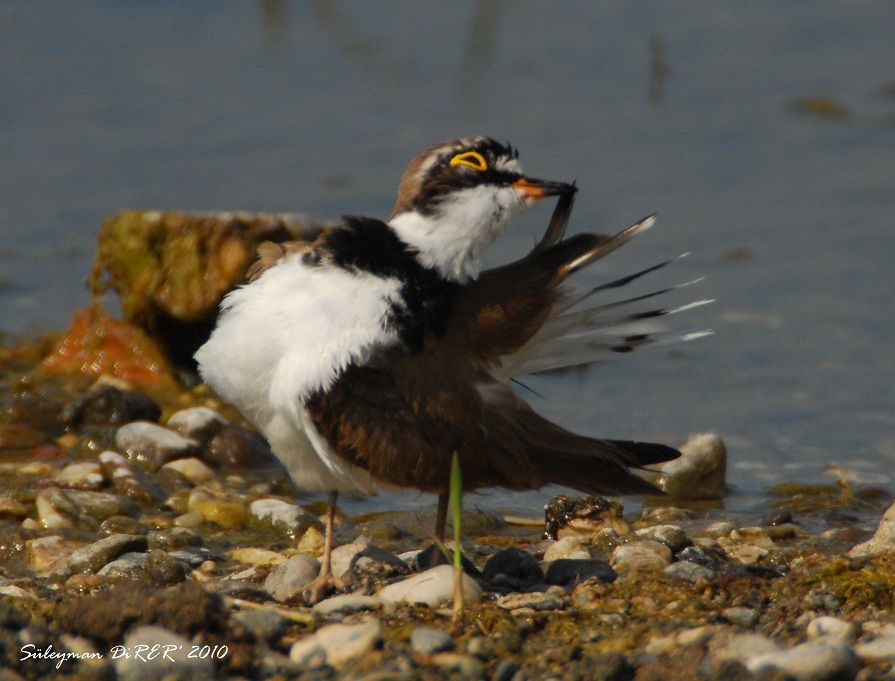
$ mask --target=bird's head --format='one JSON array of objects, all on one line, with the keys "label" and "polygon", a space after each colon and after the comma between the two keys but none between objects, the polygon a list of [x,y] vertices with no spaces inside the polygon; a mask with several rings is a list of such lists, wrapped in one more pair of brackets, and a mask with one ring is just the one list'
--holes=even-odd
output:
[{"label": "bird's head", "polygon": [[418,252],[418,257],[423,264],[439,269],[445,277],[465,282],[478,274],[482,251],[503,231],[511,220],[541,198],[576,192],[574,185],[531,178],[523,174],[517,151],[488,137],[468,137],[437,144],[424,151],[412,160],[400,181],[397,200],[390,223],[401,238]]}]

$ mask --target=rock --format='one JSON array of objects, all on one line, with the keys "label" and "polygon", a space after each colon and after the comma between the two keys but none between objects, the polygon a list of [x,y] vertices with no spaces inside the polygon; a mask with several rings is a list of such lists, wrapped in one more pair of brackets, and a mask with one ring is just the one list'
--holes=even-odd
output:
[{"label": "rock", "polygon": [[76,431],[88,426],[100,426],[119,425],[139,420],[144,421],[157,422],[161,414],[161,409],[157,403],[145,394],[106,382],[101,379],[82,396],[66,404],[61,413],[60,419],[69,428]]},{"label": "rock", "polygon": [[161,466],[161,470],[173,470],[182,476],[192,484],[196,485],[214,478],[215,474],[208,466],[199,459],[194,457],[173,460]]},{"label": "rock", "polygon": [[497,552],[488,559],[482,571],[482,578],[491,583],[499,574],[517,581],[521,585],[543,582],[544,575],[535,558],[527,551],[512,547]]},{"label": "rock", "polygon": [[313,514],[298,506],[275,498],[264,498],[253,501],[249,506],[249,511],[252,516],[261,522],[269,524],[274,528],[284,533],[292,540],[302,536],[311,526],[322,531],[323,526],[319,519]]},{"label": "rock", "polygon": [[148,481],[146,475],[119,453],[111,450],[106,450],[100,454],[98,458],[107,479],[111,479],[113,485],[117,491],[129,498],[156,504],[164,498],[164,491]]},{"label": "rock", "polygon": [[154,584],[164,586],[176,584],[184,580],[186,575],[184,567],[177,559],[161,549],[157,549],[149,552],[145,568],[148,582]]},{"label": "rock", "polygon": [[105,564],[96,574],[110,578],[137,579],[143,577],[145,572],[144,569],[149,556],[149,553],[133,552],[122,554],[119,558]]},{"label": "rock", "polygon": [[895,635],[889,634],[879,637],[868,642],[857,644],[854,648],[855,652],[860,659],[868,663],[872,663],[884,661],[889,662],[895,661]]},{"label": "rock", "polygon": [[570,589],[587,580],[594,578],[604,582],[612,582],[618,577],[614,569],[605,561],[594,559],[579,560],[567,559],[559,559],[550,563],[545,578],[546,584],[562,586]]},{"label": "rock", "polygon": [[338,595],[324,600],[316,604],[313,608],[314,614],[323,617],[329,617],[339,614],[339,615],[368,610],[375,610],[379,608],[381,604],[379,598],[372,596],[366,596],[362,594],[348,594]]},{"label": "rock", "polygon": [[61,581],[76,573],[93,574],[109,562],[128,552],[141,552],[147,549],[147,541],[145,537],[137,535],[114,534],[80,548],[53,566],[50,571],[50,580]]},{"label": "rock", "polygon": [[[450,559],[446,558],[440,549],[434,545],[430,545],[418,553],[414,562],[408,565],[412,571],[420,572],[425,571],[437,566],[446,565],[452,565],[452,555]],[[476,577],[480,577],[481,573],[475,565],[466,555],[461,553],[461,563],[463,571],[467,574]],[[452,544],[450,541],[447,549],[452,550]]]},{"label": "rock", "polygon": [[717,557],[707,549],[692,546],[684,549],[678,553],[676,557],[678,561],[684,561],[696,564],[715,572],[719,569],[720,563]]},{"label": "rock", "polygon": [[2,497],[0,500],[0,518],[7,518],[20,519],[26,517],[28,514],[28,510],[24,504],[14,499],[6,497]]},{"label": "rock", "polygon": [[138,510],[137,505],[128,498],[115,494],[100,492],[68,489],[70,490],[61,490],[61,494],[76,508],[81,516],[85,515],[101,521],[116,516],[128,516],[136,514]]},{"label": "rock", "polygon": [[842,643],[818,639],[784,650],[774,651],[746,659],[746,668],[754,674],[770,668],[782,670],[788,678],[797,681],[850,681],[857,673],[860,666],[858,659],[850,646]]},{"label": "rock", "polygon": [[667,576],[694,584],[702,580],[714,581],[717,575],[715,571],[702,565],[688,561],[679,561],[667,566],[662,572]]},{"label": "rock", "polygon": [[31,569],[38,573],[43,573],[55,563],[69,556],[76,550],[84,545],[80,542],[64,539],[60,536],[54,535],[25,541],[25,558]]},{"label": "rock", "polygon": [[854,643],[858,636],[858,628],[855,624],[830,616],[821,616],[813,619],[807,624],[806,633],[809,639],[815,639],[823,637],[828,637],[844,643]]},{"label": "rock", "polygon": [[115,515],[104,520],[99,527],[100,532],[107,535],[116,534],[141,534],[145,535],[149,533],[149,528],[133,518],[126,516]]},{"label": "rock", "polygon": [[[379,594],[380,600],[384,603],[395,603],[404,602],[412,604],[420,604],[432,607],[439,607],[452,602],[454,591],[453,567],[446,565],[442,565],[412,576],[402,581],[387,586],[380,590]],[[478,584],[470,577],[464,573],[462,579],[462,586],[465,601],[469,603],[479,603],[482,599],[482,591]]]},{"label": "rock", "polygon": [[287,602],[300,597],[302,591],[318,574],[321,566],[317,560],[305,555],[299,554],[278,565],[268,574],[263,586],[273,599],[279,602]]},{"label": "rock", "polygon": [[853,547],[849,552],[849,556],[856,558],[867,558],[895,551],[895,502],[884,512],[879,525],[873,536],[868,540]]},{"label": "rock", "polygon": [[0,596],[16,599],[20,599],[32,601],[38,600],[38,597],[33,593],[19,586],[10,584],[8,585],[0,586]]},{"label": "rock", "polygon": [[576,536],[582,538],[591,538],[605,528],[613,529],[617,534],[624,535],[630,531],[630,527],[623,517],[623,508],[620,503],[597,496],[580,497],[576,498],[557,494],[545,506],[545,536],[554,539],[560,539],[566,536]]},{"label": "rock", "polygon": [[446,672],[459,674],[460,678],[475,679],[483,678],[484,674],[484,668],[481,662],[474,657],[470,655],[446,652],[442,652],[432,656],[430,662],[439,667]]},{"label": "rock", "polygon": [[231,425],[224,425],[212,438],[205,451],[204,456],[207,460],[216,465],[239,468],[263,468],[275,465],[276,459],[267,444],[258,436]]},{"label": "rock", "polygon": [[78,509],[68,499],[59,488],[48,488],[40,491],[35,499],[35,503],[39,522],[42,527],[48,529],[72,528],[78,515]]},{"label": "rock", "polygon": [[563,538],[556,541],[551,544],[544,553],[544,561],[551,561],[561,559],[587,560],[591,558],[590,552],[585,548],[581,539],[574,536],[564,536]]},{"label": "rock", "polygon": [[200,513],[205,521],[227,529],[231,529],[245,524],[248,515],[244,506],[240,501],[234,500],[233,495],[223,488],[205,485],[193,489],[190,493],[187,504],[187,510],[191,513]]},{"label": "rock", "polygon": [[201,446],[205,446],[218,431],[230,422],[215,410],[202,406],[178,410],[168,419],[166,427],[190,439],[197,441]]},{"label": "rock", "polygon": [[727,491],[726,476],[727,451],[724,442],[715,434],[705,433],[690,437],[680,448],[682,457],[656,466],[661,472],[656,483],[666,492],[674,497],[695,499],[704,498],[722,498]]},{"label": "rock", "polygon": [[290,625],[289,620],[271,608],[252,608],[239,611],[233,614],[233,618],[253,634],[257,640],[271,642],[278,640],[285,634]]},{"label": "rock", "polygon": [[253,547],[244,547],[231,550],[227,555],[236,562],[250,565],[273,566],[286,562],[287,558],[280,553],[264,549]]},{"label": "rock", "polygon": [[734,624],[744,627],[750,627],[755,624],[758,618],[757,613],[752,609],[744,607],[730,607],[722,610],[721,614],[729,621]]},{"label": "rock", "polygon": [[764,635],[748,633],[746,634],[735,634],[719,642],[719,644],[711,654],[715,661],[734,659],[742,662],[768,654],[776,653],[781,650],[778,645]]},{"label": "rock", "polygon": [[136,421],[125,425],[118,429],[115,439],[117,447],[126,453],[129,459],[140,462],[151,470],[156,470],[171,459],[193,456],[199,453],[199,446],[196,441],[185,437],[167,428],[145,421]]},{"label": "rock", "polygon": [[103,477],[99,463],[95,462],[79,462],[70,464],[55,473],[53,477],[56,482],[60,483],[64,486],[77,486],[81,488],[90,488],[97,489],[101,487],[103,483]]},{"label": "rock", "polygon": [[336,548],[332,554],[332,564],[333,574],[342,579],[368,579],[381,580],[409,573],[409,569],[397,556],[374,545],[351,543]]},{"label": "rock", "polygon": [[533,611],[560,610],[566,607],[565,601],[561,598],[555,595],[535,592],[536,593],[511,593],[498,599],[496,603],[498,607],[512,611],[522,609]]},{"label": "rock", "polygon": [[757,546],[769,550],[775,549],[776,545],[765,528],[753,526],[754,527],[744,527],[738,528],[732,531],[729,536],[730,540],[741,543]]},{"label": "rock", "polygon": [[742,545],[737,545],[725,548],[729,557],[745,565],[753,565],[769,554],[769,550],[755,545],[744,544]]},{"label": "rock", "polygon": [[442,630],[424,626],[420,626],[413,629],[410,639],[411,646],[415,652],[422,654],[430,654],[449,650],[453,645],[450,634]]},{"label": "rock", "polygon": [[168,550],[201,545],[203,540],[199,534],[188,528],[178,527],[175,527],[164,530],[154,530],[149,532],[147,536],[149,549],[154,549],[158,548]]},{"label": "rock", "polygon": [[644,508],[641,513],[641,521],[649,525],[660,525],[690,520],[694,517],[694,512],[688,509],[671,506],[661,506],[663,507]]},{"label": "rock", "polygon": [[322,627],[312,635],[293,644],[290,651],[290,659],[304,668],[313,668],[325,665],[338,668],[374,649],[381,639],[381,626],[377,620],[371,620],[360,624],[334,624]]},{"label": "rock", "polygon": [[641,529],[636,531],[636,536],[642,539],[654,541],[666,545],[674,554],[683,549],[691,543],[685,532],[678,525],[657,525],[650,527]]},{"label": "rock", "polygon": [[[161,627],[152,625],[135,627],[125,638],[123,644],[126,650],[134,651],[139,646],[145,646],[146,654],[140,657],[132,655],[118,657],[114,662],[116,678],[122,681],[156,681],[163,678],[167,681],[211,681],[215,678],[214,661],[210,658],[204,658],[188,656],[193,644],[190,640]],[[152,660],[148,653],[155,645],[157,654]]]},{"label": "rock", "polygon": [[663,570],[671,563],[671,552],[666,545],[650,541],[637,541],[617,547],[612,554],[611,565],[618,573],[650,572]]},{"label": "rock", "polygon": [[705,531],[706,535],[710,537],[717,538],[723,536],[727,536],[735,529],[736,525],[730,521],[717,521],[706,526]]}]

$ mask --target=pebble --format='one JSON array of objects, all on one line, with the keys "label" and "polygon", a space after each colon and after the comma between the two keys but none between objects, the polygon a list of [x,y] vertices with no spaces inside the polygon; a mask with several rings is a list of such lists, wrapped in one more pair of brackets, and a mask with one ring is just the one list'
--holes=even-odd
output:
[{"label": "pebble", "polygon": [[25,541],[25,558],[31,569],[38,573],[44,573],[51,565],[68,556],[83,545],[81,542],[66,539],[57,535],[46,536]]},{"label": "pebble", "polygon": [[720,566],[720,561],[713,553],[706,549],[700,547],[692,546],[684,549],[677,554],[676,559],[679,561],[684,561],[697,564],[714,572],[718,570]]},{"label": "pebble", "polygon": [[159,548],[167,550],[187,547],[190,546],[200,546],[203,542],[202,537],[196,532],[190,529],[181,527],[174,527],[164,530],[156,530],[150,531],[147,535],[148,545],[150,549]]},{"label": "pebble", "polygon": [[769,532],[763,528],[755,526],[756,527],[742,527],[734,530],[730,533],[729,538],[734,541],[761,547],[765,549],[772,550],[776,548],[776,545],[770,536]]},{"label": "pebble", "polygon": [[335,576],[342,579],[348,579],[353,575],[359,577],[371,577],[375,579],[384,579],[405,574],[409,571],[407,565],[395,555],[376,546],[365,542],[354,542],[337,547],[332,553],[332,569]]},{"label": "pebble", "polygon": [[515,580],[521,585],[537,583],[543,581],[544,575],[535,557],[527,551],[514,547],[499,551],[491,556],[486,563],[482,571],[482,578],[486,581],[491,582],[499,575]]},{"label": "pebble", "polygon": [[559,559],[589,559],[591,555],[584,545],[582,539],[576,536],[565,536],[551,544],[544,553],[544,561],[553,561]]},{"label": "pebble", "polygon": [[867,558],[895,551],[895,502],[885,512],[876,531],[870,539],[851,548],[848,555],[854,558]]},{"label": "pebble", "polygon": [[317,576],[320,570],[320,565],[317,560],[305,555],[299,554],[276,566],[268,575],[263,584],[264,588],[271,596],[275,600],[279,602],[287,602],[300,597],[304,587]]},{"label": "pebble", "polygon": [[730,607],[722,610],[721,614],[729,621],[734,624],[744,627],[750,627],[755,624],[758,618],[756,611],[752,609],[744,607]]},{"label": "pebble", "polygon": [[227,555],[233,560],[239,563],[250,565],[273,566],[286,562],[286,557],[277,552],[254,547],[245,547],[231,550]]},{"label": "pebble", "polygon": [[192,490],[189,495],[187,505],[188,512],[201,514],[204,521],[215,524],[226,529],[231,529],[243,525],[248,517],[243,503],[235,500],[232,494],[228,494],[225,490],[203,485]]},{"label": "pebble", "polygon": [[155,401],[142,393],[106,383],[100,380],[82,396],[65,405],[59,419],[69,428],[79,430],[85,426],[100,426],[117,425],[139,420],[156,422],[161,414],[161,409]]},{"label": "pebble", "polygon": [[75,485],[84,488],[90,488],[97,489],[101,487],[103,483],[103,477],[99,463],[95,462],[80,462],[67,465],[55,473],[53,477],[57,482],[67,485]]},{"label": "pebble", "polygon": [[335,596],[324,600],[314,605],[313,610],[314,614],[322,617],[326,617],[362,611],[375,610],[379,608],[381,604],[380,599],[374,596],[368,596],[358,593],[349,593]]},{"label": "pebble", "polygon": [[754,674],[770,668],[782,670],[789,679],[796,681],[832,681],[853,679],[859,668],[859,661],[851,647],[845,644],[820,639],[802,644],[788,649],[769,652],[747,659],[745,663],[748,670]]},{"label": "pebble", "polygon": [[680,448],[681,457],[656,466],[661,472],[658,479],[658,486],[673,497],[695,499],[720,498],[725,495],[727,488],[726,480],[727,452],[724,442],[716,434],[704,433],[690,437]]},{"label": "pebble", "polygon": [[322,531],[323,525],[317,517],[299,506],[274,498],[263,498],[253,501],[249,506],[249,512],[256,519],[264,523],[268,523],[276,529],[288,535],[292,540],[302,536],[311,526]]},{"label": "pebble", "polygon": [[213,436],[204,453],[204,457],[213,464],[230,467],[241,468],[255,468],[273,465],[275,461],[274,456],[265,442],[257,436],[230,425],[226,425]]},{"label": "pebble", "polygon": [[[441,565],[410,577],[404,580],[387,586],[380,590],[379,595],[381,601],[386,604],[404,602],[412,604],[420,604],[432,607],[439,607],[452,602],[454,591],[454,580],[453,567],[448,565]],[[465,602],[472,603],[479,603],[482,599],[482,588],[470,577],[463,572],[462,582],[463,593]]]},{"label": "pebble", "polygon": [[561,598],[553,594],[541,593],[512,593],[497,599],[496,604],[500,608],[512,611],[522,609],[533,611],[560,610],[566,608],[566,602]]},{"label": "pebble", "polygon": [[159,626],[149,625],[136,627],[125,638],[123,644],[127,650],[135,650],[137,646],[146,646],[145,650],[149,651],[156,645],[158,651],[167,646],[178,654],[163,655],[159,654],[152,658],[148,654],[140,657],[132,655],[118,657],[114,662],[116,678],[122,681],[156,681],[161,678],[170,681],[212,681],[215,677],[213,660],[209,658],[191,657],[188,654],[193,644],[190,640]]},{"label": "pebble", "polygon": [[322,627],[312,635],[294,643],[290,650],[290,659],[304,668],[314,668],[326,665],[337,668],[371,651],[381,641],[381,625],[376,619],[359,624],[333,624]]},{"label": "pebble", "polygon": [[450,673],[458,673],[462,678],[479,679],[484,677],[484,667],[481,662],[474,657],[469,655],[447,652],[442,652],[432,656],[431,663]]},{"label": "pebble", "polygon": [[689,561],[679,561],[668,566],[662,571],[665,575],[675,579],[679,579],[690,583],[695,584],[702,580],[713,581],[716,579],[716,572],[708,567]]},{"label": "pebble", "polygon": [[821,616],[813,619],[807,624],[806,633],[809,639],[814,639],[822,637],[828,637],[846,643],[852,643],[857,639],[858,633],[858,627],[853,623],[847,622],[838,618],[830,616]]},{"label": "pebble", "polygon": [[449,633],[442,630],[431,627],[420,626],[413,629],[410,639],[411,646],[415,652],[422,654],[429,654],[441,652],[448,650],[453,646],[452,639]]},{"label": "pebble", "polygon": [[576,536],[580,538],[591,538],[605,528],[611,528],[618,534],[624,535],[630,531],[630,527],[623,517],[623,508],[621,504],[599,496],[573,497],[557,494],[545,506],[545,535],[554,539],[561,539],[566,536]]},{"label": "pebble", "polygon": [[855,646],[855,651],[859,658],[868,662],[887,661],[895,661],[895,636],[891,633],[867,642],[861,643]]},{"label": "pebble", "polygon": [[114,534],[148,534],[149,528],[135,519],[127,516],[115,515],[104,520],[99,527],[100,532],[107,535]]},{"label": "pebble", "polygon": [[63,495],[62,491],[56,488],[51,488],[39,491],[35,501],[36,509],[40,526],[46,529],[60,529],[73,527],[74,521],[78,514],[78,509]]},{"label": "pebble", "polygon": [[257,640],[272,641],[278,640],[285,634],[290,625],[289,620],[271,608],[250,608],[245,610],[241,610],[233,614],[233,618],[253,634]]},{"label": "pebble", "polygon": [[210,408],[203,406],[199,406],[180,410],[171,415],[167,422],[167,428],[176,432],[203,445],[207,444],[210,440],[221,428],[229,423],[222,415]]},{"label": "pebble", "polygon": [[4,596],[15,599],[34,600],[38,600],[38,597],[33,593],[17,585],[5,585],[0,587],[0,596]]},{"label": "pebble", "polygon": [[744,565],[753,565],[770,553],[768,549],[757,546],[747,544],[730,546],[725,549],[728,556],[733,559]]},{"label": "pebble", "polygon": [[671,551],[663,544],[651,541],[637,541],[617,547],[613,552],[610,563],[615,570],[620,573],[648,572],[664,570],[671,562]]},{"label": "pebble", "polygon": [[654,541],[666,545],[674,554],[683,549],[691,543],[686,533],[679,526],[664,524],[641,529],[636,531],[636,536],[642,539]]},{"label": "pebble", "polygon": [[194,440],[183,436],[167,428],[145,421],[136,421],[120,427],[116,433],[115,440],[116,446],[127,454],[128,458],[139,462],[145,465],[151,470],[156,470],[163,464],[173,459],[192,456],[198,453],[199,443]]},{"label": "pebble", "polygon": [[215,477],[214,471],[198,458],[192,457],[186,458],[176,459],[165,464],[160,468],[163,470],[173,470],[182,476],[191,483],[197,485],[212,479]]},{"label": "pebble", "polygon": [[70,490],[60,490],[61,494],[75,507],[80,517],[86,515],[98,520],[102,521],[115,516],[130,516],[136,514],[138,510],[137,505],[129,499],[120,495],[102,492],[68,489]]},{"label": "pebble", "polygon": [[712,653],[712,658],[717,661],[733,659],[745,662],[750,659],[757,658],[766,654],[776,653],[781,650],[777,644],[764,635],[751,633],[734,634],[721,641]]},{"label": "pebble", "polygon": [[51,580],[61,581],[74,574],[92,574],[96,572],[106,564],[128,552],[141,552],[147,549],[147,538],[139,535],[113,534],[101,539],[76,550],[58,563],[53,565],[49,575]]},{"label": "pebble", "polygon": [[18,519],[23,518],[28,515],[28,511],[24,504],[14,499],[6,497],[0,498],[0,518],[9,518]]},{"label": "pebble", "polygon": [[173,520],[175,527],[185,529],[192,529],[199,528],[205,521],[205,516],[200,512],[194,511],[181,514]]},{"label": "pebble", "polygon": [[736,527],[735,523],[728,521],[717,521],[706,526],[705,531],[706,535],[713,538],[717,538],[723,536],[728,536]]},{"label": "pebble", "polygon": [[105,576],[112,578],[137,578],[143,574],[143,570],[149,557],[149,553],[139,552],[130,552],[122,555],[118,558],[104,565],[97,573],[98,575]]},{"label": "pebble", "polygon": [[688,509],[671,506],[662,506],[664,507],[644,508],[641,514],[641,520],[651,525],[665,524],[689,520],[694,517],[694,512]]},{"label": "pebble", "polygon": [[559,559],[550,563],[545,578],[545,582],[550,585],[556,585],[571,589],[586,580],[594,578],[604,582],[613,582],[617,577],[615,570],[605,561],[594,559],[579,560],[569,559]]}]

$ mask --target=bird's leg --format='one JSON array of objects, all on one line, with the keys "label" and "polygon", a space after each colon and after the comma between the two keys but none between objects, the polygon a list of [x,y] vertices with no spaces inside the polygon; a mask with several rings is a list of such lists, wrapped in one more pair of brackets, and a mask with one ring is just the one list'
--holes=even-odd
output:
[{"label": "bird's leg", "polygon": [[329,505],[325,529],[324,551],[320,573],[317,577],[305,586],[303,593],[308,604],[317,603],[333,590],[338,589],[344,586],[344,581],[332,575],[331,557],[334,541],[334,529],[338,495],[338,491],[331,491],[329,495]]},{"label": "bird's leg", "polygon": [[435,533],[436,542],[443,545],[445,540],[446,525],[446,521],[448,509],[449,493],[438,493]]}]

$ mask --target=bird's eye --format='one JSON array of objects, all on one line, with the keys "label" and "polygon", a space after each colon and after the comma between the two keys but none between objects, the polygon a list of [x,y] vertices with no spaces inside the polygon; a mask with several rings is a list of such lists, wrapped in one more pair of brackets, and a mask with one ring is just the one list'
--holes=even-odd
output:
[{"label": "bird's eye", "polygon": [[450,159],[450,163],[451,167],[466,166],[480,172],[484,172],[488,170],[488,165],[483,155],[475,151],[468,151],[456,155]]}]

